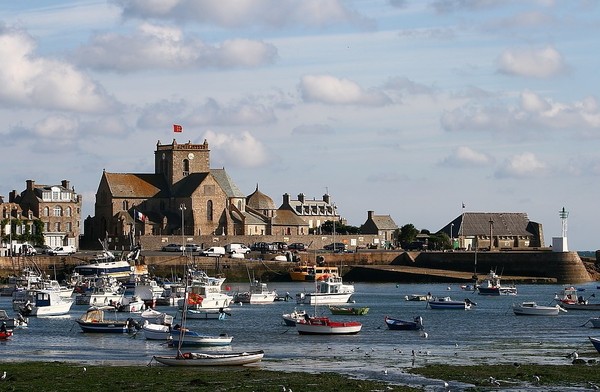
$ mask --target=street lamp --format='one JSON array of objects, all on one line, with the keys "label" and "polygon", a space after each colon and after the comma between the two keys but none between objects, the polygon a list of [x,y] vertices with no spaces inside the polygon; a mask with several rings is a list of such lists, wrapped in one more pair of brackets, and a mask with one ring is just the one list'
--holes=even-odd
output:
[{"label": "street lamp", "polygon": [[490,241],[489,250],[492,251],[493,247],[493,226],[494,222],[491,216],[489,221],[490,227]]},{"label": "street lamp", "polygon": [[451,248],[453,248],[453,228],[454,224],[452,223],[451,222],[450,230],[450,234]]},{"label": "street lamp", "polygon": [[184,212],[186,209],[186,207],[184,203],[181,203],[179,208],[181,211],[181,218],[182,224],[181,222],[182,240],[182,255],[185,255],[185,242],[184,223]]}]

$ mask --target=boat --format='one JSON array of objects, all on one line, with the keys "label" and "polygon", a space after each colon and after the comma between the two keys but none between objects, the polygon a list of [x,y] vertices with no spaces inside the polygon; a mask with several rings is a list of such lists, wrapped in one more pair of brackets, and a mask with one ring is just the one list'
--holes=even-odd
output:
[{"label": "boat", "polygon": [[290,272],[290,277],[292,281],[308,281],[310,282],[321,279],[325,275],[339,275],[338,267],[333,266],[319,265],[313,265],[303,264],[294,267]]},{"label": "boat", "polygon": [[222,285],[226,279],[222,277],[210,277],[203,271],[190,269],[188,279],[187,289],[188,295],[186,294],[187,302],[182,298],[178,300],[178,307],[183,310],[184,302],[188,310],[216,310],[228,308],[233,300],[232,296],[226,293],[222,292]]},{"label": "boat", "polygon": [[13,335],[13,331],[9,329],[8,329],[4,331],[0,331],[0,340],[6,340]]},{"label": "boat", "polygon": [[231,344],[233,337],[226,334],[212,335],[208,335],[185,329],[183,333],[179,333],[180,325],[175,325],[173,328],[172,336],[170,344],[174,346],[225,346]]},{"label": "boat", "polygon": [[145,320],[141,328],[147,340],[159,340],[166,341],[170,339],[171,335],[173,320],[173,316],[167,314],[163,312],[159,312],[153,309],[146,309],[141,313],[141,317]]},{"label": "boat", "polygon": [[326,317],[311,317],[307,315],[305,318],[296,322],[296,327],[299,333],[305,335],[345,335],[356,334],[362,330],[362,323],[354,321],[346,322],[333,321]]},{"label": "boat", "polygon": [[300,320],[304,319],[306,314],[307,314],[305,310],[300,310],[294,309],[294,311],[290,313],[284,314],[282,316],[285,325],[290,326],[296,326],[296,323]]},{"label": "boat", "polygon": [[508,286],[501,286],[501,279],[492,269],[484,280],[484,283],[477,285],[478,294],[481,295],[495,296],[504,295],[517,295],[517,289],[514,285]]},{"label": "boat", "polygon": [[592,325],[592,328],[600,328],[600,317],[594,317],[592,318],[591,318],[587,321],[581,326],[584,326],[589,323],[593,324]]},{"label": "boat", "polygon": [[146,305],[144,301],[136,295],[129,297],[123,297],[122,303],[114,304],[115,308],[120,312],[124,312],[137,313],[141,312],[145,309]]},{"label": "boat", "polygon": [[413,319],[413,321],[406,321],[394,318],[387,316],[385,316],[384,320],[386,324],[390,330],[419,330],[423,329],[423,322],[422,317],[418,316]]},{"label": "boat", "polygon": [[600,353],[600,340],[599,338],[589,337],[590,340],[596,350]]},{"label": "boat", "polygon": [[112,277],[121,280],[127,280],[130,276],[133,270],[131,262],[133,260],[137,260],[140,253],[140,248],[136,247],[134,250],[127,254],[125,259],[117,260],[114,254],[105,248],[102,253],[96,255],[85,264],[79,265],[74,268],[74,273],[86,277],[94,277],[103,276]]},{"label": "boat", "polygon": [[427,294],[414,294],[406,295],[405,298],[406,301],[427,301],[432,298],[431,294],[429,293]]},{"label": "boat", "polygon": [[65,315],[69,312],[73,303],[71,299],[62,298],[59,293],[55,291],[39,290],[34,293],[33,302],[27,302],[20,310],[20,312],[24,317],[29,316],[38,316],[36,317]]},{"label": "boat", "polygon": [[369,312],[369,307],[353,307],[333,306],[329,306],[329,309],[333,315],[365,315]]},{"label": "boat", "polygon": [[342,283],[342,277],[337,275],[323,275],[320,279],[316,281],[316,287],[315,292],[310,293],[304,292],[296,294],[296,300],[297,304],[319,305],[334,305],[348,303],[354,292],[354,286]]},{"label": "boat", "polygon": [[593,293],[587,298],[585,298],[581,295],[577,294],[581,291],[571,286],[569,287],[565,287],[561,292],[556,294],[555,299],[560,306],[568,310],[585,310],[600,311],[600,303],[592,303],[588,300],[591,298],[595,298],[595,294]]},{"label": "boat", "polygon": [[5,323],[7,328],[12,330],[13,329],[21,327],[26,327],[29,320],[20,313],[18,313],[16,317],[9,317],[6,311],[0,309],[0,323]]},{"label": "boat", "polygon": [[152,358],[160,363],[170,366],[189,366],[193,367],[202,366],[240,366],[259,362],[264,356],[264,351],[260,350],[256,351],[251,351],[236,353],[215,353],[187,352],[174,356],[161,356],[156,355]]},{"label": "boat", "polygon": [[266,283],[262,283],[254,279],[250,284],[249,291],[238,293],[234,296],[234,302],[242,303],[257,304],[266,304],[273,303],[277,296],[277,292],[273,290],[274,291],[269,291]]},{"label": "boat", "polygon": [[427,305],[432,309],[452,309],[469,310],[475,303],[471,301],[467,298],[461,301],[456,300],[452,300],[448,295],[444,297],[438,297],[432,298],[427,301]]},{"label": "boat", "polygon": [[[118,320],[116,317],[116,311],[114,307],[108,306],[94,307],[89,308],[80,318],[76,320],[83,332],[90,333],[131,333],[136,331],[139,327],[138,323],[131,318],[124,320]],[[115,312],[115,318],[106,318],[106,312]]]},{"label": "boat", "polygon": [[94,306],[113,305],[120,306],[124,301],[125,287],[114,277],[104,276],[90,278],[83,277],[85,282],[79,288],[84,291],[75,296],[75,304],[80,305]]},{"label": "boat", "polygon": [[559,305],[551,306],[547,306],[537,305],[537,303],[532,301],[527,301],[520,304],[513,304],[513,311],[515,315],[532,315],[549,316],[553,316],[558,315],[560,311],[568,312]]},{"label": "boat", "polygon": [[[231,316],[231,308],[220,308],[218,309],[188,309],[185,311],[186,317],[190,319],[211,320],[223,320],[227,318],[227,316]],[[185,310],[179,310],[179,312],[183,314]]]}]

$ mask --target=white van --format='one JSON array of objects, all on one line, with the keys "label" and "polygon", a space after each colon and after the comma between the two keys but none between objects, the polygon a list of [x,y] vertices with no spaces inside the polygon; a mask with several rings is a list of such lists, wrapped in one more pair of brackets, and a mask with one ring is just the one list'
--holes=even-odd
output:
[{"label": "white van", "polygon": [[231,254],[237,253],[238,254],[247,254],[251,251],[250,248],[243,244],[237,243],[226,244],[225,249],[226,253]]},{"label": "white van", "polygon": [[216,246],[215,247],[211,247],[207,249],[199,251],[199,255],[202,256],[213,256],[211,257],[224,256],[226,253],[225,248]]},{"label": "white van", "polygon": [[76,253],[76,250],[74,246],[68,245],[63,245],[65,246],[60,246],[55,248],[48,251],[48,255],[66,256],[69,255]]}]

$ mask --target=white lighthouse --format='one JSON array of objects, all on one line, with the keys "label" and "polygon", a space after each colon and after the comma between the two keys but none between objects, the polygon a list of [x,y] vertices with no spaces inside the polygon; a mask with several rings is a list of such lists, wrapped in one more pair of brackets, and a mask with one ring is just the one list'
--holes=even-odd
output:
[{"label": "white lighthouse", "polygon": [[559,215],[561,219],[562,225],[562,233],[561,237],[553,237],[552,242],[552,247],[554,252],[568,252],[567,233],[567,220],[569,213],[564,207],[559,211]]}]

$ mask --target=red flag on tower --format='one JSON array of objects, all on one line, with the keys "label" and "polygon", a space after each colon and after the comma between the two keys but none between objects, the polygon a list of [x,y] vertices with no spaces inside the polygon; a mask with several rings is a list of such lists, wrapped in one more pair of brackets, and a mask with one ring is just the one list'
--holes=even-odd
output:
[{"label": "red flag on tower", "polygon": [[173,131],[177,133],[181,133],[183,129],[181,125],[174,124],[173,127]]}]

